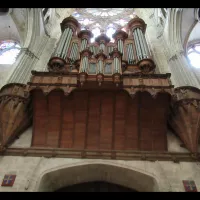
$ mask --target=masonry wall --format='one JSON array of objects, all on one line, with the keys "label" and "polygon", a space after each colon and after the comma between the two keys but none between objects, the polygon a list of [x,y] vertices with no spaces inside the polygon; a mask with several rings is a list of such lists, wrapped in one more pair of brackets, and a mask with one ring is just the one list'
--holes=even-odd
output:
[{"label": "masonry wall", "polygon": [[[119,161],[114,160],[78,159],[59,158],[19,157],[9,156],[0,157],[0,180],[1,182],[5,174],[17,174],[13,187],[0,187],[0,191],[32,191],[43,190],[43,188],[39,187],[40,180],[42,179],[43,175],[48,174],[48,191],[51,191],[55,184],[59,187],[63,187],[63,179],[69,179],[71,184],[92,180],[91,178],[96,176],[98,179],[102,179],[119,184],[121,184],[117,182],[123,182],[124,180],[117,179],[115,178],[121,175],[114,172],[116,167],[125,169],[122,177],[130,177],[135,175],[136,179],[138,178],[138,181],[141,177],[137,174],[140,172],[141,174],[153,176],[158,184],[158,188],[153,191],[173,191],[175,192],[184,191],[182,180],[194,180],[196,184],[198,191],[200,191],[200,167],[199,163],[193,163],[185,162],[177,163],[162,161],[163,162],[158,161],[154,162],[146,161]],[[61,174],[59,169],[68,168],[72,169],[76,166],[81,166],[85,166],[88,171],[88,175],[86,178],[87,173],[80,173],[83,167],[79,167],[79,171],[71,173],[71,175],[65,176]],[[105,173],[108,165],[113,168],[112,173]],[[94,175],[90,168],[93,164],[96,166]],[[137,184],[137,179],[134,183],[130,182],[126,182],[127,186],[131,187],[131,184]],[[59,180],[55,183],[53,179],[56,175]],[[52,177],[50,171],[56,171]],[[144,179],[143,183],[148,185]],[[146,180],[150,182],[150,179]],[[137,187],[136,185],[133,187]]]}]

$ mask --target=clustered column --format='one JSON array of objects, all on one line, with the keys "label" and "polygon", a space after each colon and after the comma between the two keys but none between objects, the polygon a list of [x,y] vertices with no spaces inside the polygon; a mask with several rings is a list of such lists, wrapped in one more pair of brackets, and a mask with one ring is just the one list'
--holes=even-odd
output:
[{"label": "clustered column", "polygon": [[144,34],[145,34],[146,26],[145,22],[140,18],[138,18],[137,16],[131,20],[128,25],[133,35],[136,51],[137,57],[139,61],[143,59],[149,58],[150,56],[150,55],[147,44]]}]

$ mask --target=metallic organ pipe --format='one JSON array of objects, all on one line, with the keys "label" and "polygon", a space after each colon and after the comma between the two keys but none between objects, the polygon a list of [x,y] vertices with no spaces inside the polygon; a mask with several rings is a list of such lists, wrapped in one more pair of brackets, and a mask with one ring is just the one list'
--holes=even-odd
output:
[{"label": "metallic organ pipe", "polygon": [[130,44],[128,44],[127,47],[127,58],[129,65],[130,63]]},{"label": "metallic organ pipe", "polygon": [[103,73],[103,64],[102,60],[98,60],[100,61],[97,63],[99,63],[99,67],[98,71],[99,73]]},{"label": "metallic organ pipe", "polygon": [[115,73],[119,73],[120,72],[119,69],[119,63],[117,62],[119,62],[118,58],[115,57],[114,60],[114,65]]},{"label": "metallic organ pipe", "polygon": [[65,36],[67,31],[65,30],[67,29],[65,29],[61,36],[60,40],[57,47],[55,52],[55,56],[60,56],[62,48],[63,48]]},{"label": "metallic organ pipe", "polygon": [[74,49],[75,53],[74,58],[76,61],[77,57],[78,49],[78,45],[79,44],[75,43],[75,51]]},{"label": "metallic organ pipe", "polygon": [[86,40],[88,39],[83,39],[81,42],[81,50],[82,52],[85,48],[86,49],[88,41]]},{"label": "metallic organ pipe", "polygon": [[104,51],[105,51],[105,44],[101,43],[100,45],[100,49]]},{"label": "metallic organ pipe", "polygon": [[62,52],[61,56],[63,59],[66,55],[68,51],[71,40],[73,33],[74,32],[70,29],[69,28],[69,33],[67,39],[66,37],[66,41]]},{"label": "metallic organ pipe", "polygon": [[133,64],[134,57],[133,46],[132,44],[128,44],[130,45],[130,56],[132,64]]},{"label": "metallic organ pipe", "polygon": [[149,53],[146,41],[145,37],[141,29],[139,29],[140,35],[141,35],[141,39],[143,43],[146,56],[147,59],[149,57]]},{"label": "metallic organ pipe", "polygon": [[69,28],[65,29],[66,31],[66,33],[65,33],[63,42],[62,47],[60,51],[59,57],[62,57],[62,53],[66,42],[69,34]]},{"label": "metallic organ pipe", "polygon": [[139,53],[138,56],[139,60],[143,59],[142,58],[142,53],[140,47],[139,40],[136,30],[134,30],[134,35],[136,40],[138,52]]},{"label": "metallic organ pipe", "polygon": [[149,48],[148,47],[146,39],[144,34],[142,34],[142,39],[144,43],[145,48],[148,58],[150,55]]},{"label": "metallic organ pipe", "polygon": [[120,39],[118,41],[118,48],[120,52],[124,55],[123,41]]},{"label": "metallic organ pipe", "polygon": [[134,40],[136,49],[136,52],[138,60],[140,60],[140,55],[139,50],[138,41],[137,41],[135,33],[133,33]]},{"label": "metallic organ pipe", "polygon": [[141,29],[137,28],[136,27],[136,31],[139,38],[140,48],[141,46],[142,57],[143,59],[146,58],[145,48],[143,42],[141,35],[141,32],[138,31]]},{"label": "metallic organ pipe", "polygon": [[139,50],[140,54],[140,58],[143,59],[143,52],[140,40],[139,36],[137,32],[137,27],[135,30],[136,38],[138,42]]}]

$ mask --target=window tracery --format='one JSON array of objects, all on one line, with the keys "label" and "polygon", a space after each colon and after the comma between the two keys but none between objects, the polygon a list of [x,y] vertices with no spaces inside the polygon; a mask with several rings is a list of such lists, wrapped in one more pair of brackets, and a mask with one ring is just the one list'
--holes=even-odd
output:
[{"label": "window tracery", "polygon": [[86,29],[91,30],[94,35],[92,39],[91,38],[91,42],[94,42],[95,38],[102,33],[105,33],[111,40],[112,43],[113,41],[112,34],[118,29],[122,29],[126,32],[126,26],[127,24],[135,15],[133,8],[87,8],[83,9],[81,8],[77,8],[75,12],[71,15],[74,17],[78,20],[81,25],[81,29]]},{"label": "window tracery", "polygon": [[13,64],[15,61],[19,53],[21,48],[17,42],[10,40],[3,40],[5,41],[0,41],[0,64]]},{"label": "window tracery", "polygon": [[196,68],[200,68],[200,43],[196,44],[193,45],[189,47],[191,48],[188,48],[188,53],[187,51],[189,62],[191,65],[192,66]]}]

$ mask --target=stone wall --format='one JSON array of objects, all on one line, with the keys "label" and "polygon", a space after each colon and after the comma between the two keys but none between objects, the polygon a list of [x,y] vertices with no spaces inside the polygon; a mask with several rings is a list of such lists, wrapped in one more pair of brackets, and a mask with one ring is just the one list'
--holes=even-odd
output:
[{"label": "stone wall", "polygon": [[23,157],[5,156],[0,158],[0,181],[2,181],[5,174],[17,174],[13,187],[0,187],[0,191],[53,191],[56,189],[66,186],[82,182],[103,180],[109,182],[123,185],[137,190],[138,191],[172,191],[177,192],[184,191],[182,180],[194,180],[196,184],[198,191],[200,191],[200,168],[199,163],[191,163],[187,162],[175,163],[167,161],[158,161],[154,162],[146,161],[133,161],[90,159],[75,159],[63,158]]}]

